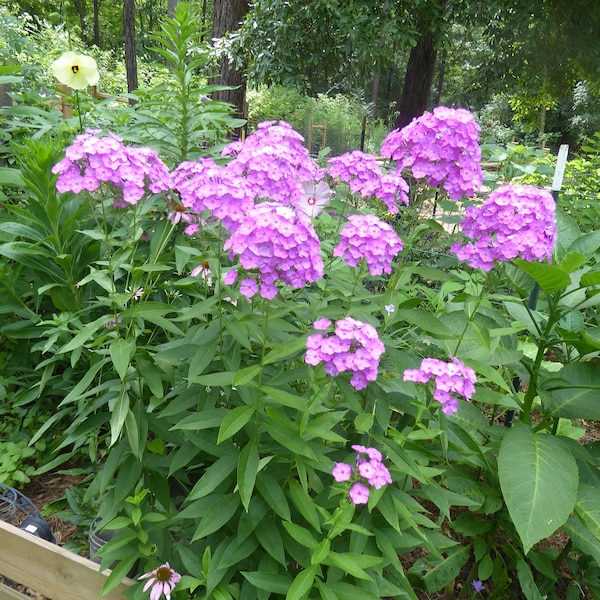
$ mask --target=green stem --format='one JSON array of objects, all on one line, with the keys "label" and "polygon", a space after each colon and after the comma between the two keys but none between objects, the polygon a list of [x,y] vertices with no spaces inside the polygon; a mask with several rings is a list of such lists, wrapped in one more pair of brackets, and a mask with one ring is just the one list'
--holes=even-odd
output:
[{"label": "green stem", "polygon": [[256,425],[258,428],[259,420],[259,412],[262,380],[262,376],[264,369],[264,362],[266,354],[269,317],[270,301],[266,300],[266,306],[263,327],[263,335],[260,362],[260,366],[261,368],[258,374],[257,380],[256,397],[256,408],[255,419]]},{"label": "green stem", "polygon": [[78,117],[79,121],[79,133],[82,134],[83,132],[83,120],[81,112],[80,98],[79,94],[79,90],[75,89],[75,96],[77,108]]},{"label": "green stem", "polygon": [[548,300],[549,314],[546,326],[540,336],[538,342],[538,349],[530,373],[530,377],[527,390],[523,402],[523,406],[520,418],[522,422],[527,423],[532,409],[533,403],[537,394],[537,384],[543,359],[548,348],[554,341],[550,336],[555,323],[558,321],[558,314],[553,297],[549,295]]},{"label": "green stem", "polygon": [[481,284],[481,289],[476,301],[475,305],[470,313],[471,314],[467,314],[467,320],[463,329],[461,333],[458,338],[456,346],[452,355],[457,356],[460,347],[462,343],[474,316],[476,315],[484,297],[484,292],[486,288],[486,284],[489,276],[486,276],[486,280]]}]

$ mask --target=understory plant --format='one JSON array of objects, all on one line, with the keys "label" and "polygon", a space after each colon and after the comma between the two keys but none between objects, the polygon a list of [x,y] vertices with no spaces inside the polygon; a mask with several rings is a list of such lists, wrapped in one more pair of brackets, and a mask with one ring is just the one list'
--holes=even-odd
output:
[{"label": "understory plant", "polygon": [[[569,598],[600,591],[598,442],[581,439],[581,423],[600,419],[597,318],[600,233],[581,233],[574,220],[557,210],[551,192],[528,185],[507,185],[483,194],[477,125],[469,111],[439,107],[386,137],[379,156],[353,151],[321,163],[311,158],[300,135],[285,122],[263,122],[245,141],[228,143],[219,157],[201,156],[167,165],[151,143],[130,145],[112,131],[79,133],[59,154],[56,139],[23,146],[18,156],[25,187],[1,219],[4,312],[11,321],[0,330],[11,345],[25,345],[35,360],[35,374],[20,391],[22,402],[54,401],[54,412],[31,440],[48,439],[51,458],[45,469],[85,462],[93,466],[83,501],[96,506],[103,526],[117,533],[101,551],[104,567],[117,563],[105,586],[112,589],[132,569],[143,580],[130,588],[130,596],[246,600],[320,598],[324,600],[411,598],[443,591],[447,597],[558,598],[563,585]],[[560,546],[547,542],[560,531]]]}]

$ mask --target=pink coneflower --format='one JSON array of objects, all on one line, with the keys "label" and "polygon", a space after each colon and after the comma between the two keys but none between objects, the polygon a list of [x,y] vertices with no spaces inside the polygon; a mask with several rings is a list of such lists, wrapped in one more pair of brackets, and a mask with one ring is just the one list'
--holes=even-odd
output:
[{"label": "pink coneflower", "polygon": [[175,586],[181,579],[180,574],[173,570],[167,562],[156,569],[142,575],[137,579],[141,580],[146,578],[150,578],[143,587],[144,592],[151,588],[150,595],[150,600],[158,600],[164,593],[166,600],[170,600],[170,596]]}]

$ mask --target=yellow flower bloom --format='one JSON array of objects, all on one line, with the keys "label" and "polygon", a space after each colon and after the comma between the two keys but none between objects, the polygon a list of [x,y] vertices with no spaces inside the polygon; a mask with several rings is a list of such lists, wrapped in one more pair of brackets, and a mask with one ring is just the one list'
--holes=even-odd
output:
[{"label": "yellow flower bloom", "polygon": [[96,62],[92,57],[78,54],[69,50],[52,63],[51,68],[53,74],[59,82],[73,89],[80,90],[86,88],[88,85],[93,86],[97,84],[99,80],[99,74]]}]

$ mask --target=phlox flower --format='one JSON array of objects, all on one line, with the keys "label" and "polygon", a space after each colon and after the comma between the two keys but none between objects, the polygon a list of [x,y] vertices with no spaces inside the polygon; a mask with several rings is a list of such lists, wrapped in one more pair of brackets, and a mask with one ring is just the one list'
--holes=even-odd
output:
[{"label": "phlox flower", "polygon": [[396,161],[398,171],[409,169],[415,179],[425,179],[428,185],[434,187],[443,186],[450,198],[456,201],[465,196],[471,196],[482,186],[483,174],[480,164],[481,154],[479,143],[479,127],[470,112],[464,109],[454,109],[441,106],[416,118],[404,128],[392,131],[384,140],[381,150],[383,156]]},{"label": "phlox flower", "polygon": [[224,148],[223,156],[234,156],[233,160],[227,165],[227,170],[233,175],[244,178],[254,197],[267,199],[271,201],[294,206],[298,203],[302,204],[301,200],[305,192],[302,183],[307,182],[314,182],[322,179],[323,171],[311,157],[303,143],[304,138],[284,121],[267,121],[259,124],[256,130],[242,142],[235,142]]},{"label": "phlox flower", "polygon": [[151,588],[149,600],[159,600],[164,593],[166,600],[170,600],[171,594],[176,585],[181,579],[181,575],[171,568],[168,562],[155,569],[140,576],[138,579],[141,580],[149,578],[143,588],[143,593]]},{"label": "phlox flower", "polygon": [[231,232],[235,230],[240,222],[254,205],[254,194],[245,180],[234,173],[226,167],[219,166],[211,158],[202,158],[195,162],[183,161],[173,172],[173,187],[178,192],[182,206],[200,215],[206,212],[221,221],[226,229]]},{"label": "phlox flower", "polygon": [[332,471],[332,474],[336,482],[340,482],[347,481],[351,478],[354,470],[352,466],[345,463],[336,463]]},{"label": "phlox flower", "polygon": [[550,260],[556,240],[555,203],[551,192],[528,185],[514,185],[509,184],[500,187],[493,191],[480,206],[469,206],[461,225],[464,234],[473,241],[457,242],[450,249],[461,260],[465,260],[472,268],[480,268],[486,271],[492,270],[495,261],[506,262],[518,257],[530,262]]},{"label": "phlox flower", "polygon": [[[324,269],[321,255],[320,242],[309,218],[302,213],[298,213],[291,207],[274,202],[261,202],[249,210],[237,228],[225,242],[224,249],[230,250],[232,261],[235,256],[239,256],[239,263],[249,276],[242,283],[240,290],[243,295],[250,297],[259,292],[263,298],[272,299],[277,293],[276,281],[295,288],[300,288],[321,278]],[[226,283],[235,281],[237,274],[227,274]]]},{"label": "phlox flower", "polygon": [[99,188],[104,181],[122,189],[122,199],[124,204],[136,204],[146,194],[146,188],[153,193],[169,190],[172,182],[169,171],[152,148],[125,146],[119,137],[111,133],[105,136],[97,136],[95,132],[89,131],[76,137],[73,143],[65,150],[65,158],[54,165],[52,172],[58,175],[56,186],[59,192],[64,193],[68,191],[79,193],[84,190],[91,192]]},{"label": "phlox flower", "polygon": [[[308,335],[306,346],[305,363],[315,366],[323,362],[325,372],[332,376],[337,376],[340,372],[349,371],[353,372],[350,382],[355,389],[360,390],[367,386],[368,382],[376,380],[378,372],[379,360],[385,349],[378,336],[376,329],[371,325],[349,317],[336,322],[333,334],[327,332]],[[318,320],[316,329],[323,330],[323,324]]]},{"label": "phlox flower", "polygon": [[350,489],[348,495],[350,499],[354,504],[358,505],[363,504],[367,504],[370,492],[368,488],[364,485],[360,483],[355,483]]},{"label": "phlox flower", "polygon": [[88,86],[93,86],[97,84],[99,80],[99,74],[96,61],[90,56],[78,54],[72,51],[69,51],[64,53],[52,63],[51,68],[53,76],[62,84],[76,90],[80,90],[84,89]]},{"label": "phlox flower", "polygon": [[392,213],[398,213],[398,202],[408,205],[408,185],[399,172],[393,173],[383,173],[375,156],[359,151],[351,151],[329,160],[328,174],[334,179],[338,178],[349,184],[350,190],[353,194],[357,193],[366,198],[373,196],[377,197],[385,203],[388,211]]},{"label": "phlox flower", "polygon": [[356,266],[363,257],[372,276],[391,273],[391,264],[393,260],[403,247],[402,242],[391,226],[374,215],[352,215],[348,217],[349,223],[342,228],[340,235],[340,241],[333,250],[333,256],[342,257],[348,266]]},{"label": "phlox flower", "polygon": [[336,482],[352,481],[353,483],[349,491],[348,496],[354,504],[367,504],[370,492],[370,487],[378,489],[387,484],[391,484],[392,480],[389,471],[382,461],[382,455],[376,448],[366,447],[359,445],[353,445],[352,447],[356,452],[356,468],[346,463],[334,463],[332,474]]},{"label": "phlox flower", "polygon": [[427,383],[433,376],[434,380],[434,399],[442,404],[442,411],[446,414],[452,414],[458,411],[458,397],[462,396],[465,400],[470,400],[475,390],[474,384],[478,381],[475,372],[469,367],[454,357],[450,356],[451,362],[449,363],[437,359],[429,358],[423,359],[418,369],[405,369],[402,380],[418,383]]}]

